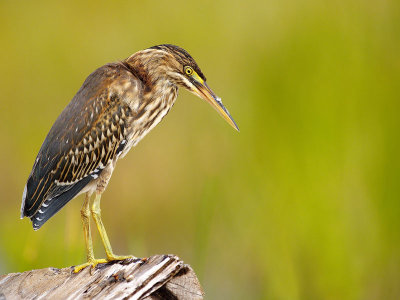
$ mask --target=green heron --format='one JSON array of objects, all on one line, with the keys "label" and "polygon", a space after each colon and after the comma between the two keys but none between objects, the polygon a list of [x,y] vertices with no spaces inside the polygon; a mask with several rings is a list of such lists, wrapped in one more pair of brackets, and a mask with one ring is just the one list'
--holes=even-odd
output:
[{"label": "green heron", "polygon": [[[80,194],[85,193],[85,198],[81,211],[86,248],[87,263],[75,267],[75,273],[90,265],[94,267],[99,263],[125,259],[131,256],[117,256],[113,252],[100,215],[100,198],[110,179],[118,159],[122,157],[159,123],[172,107],[178,95],[178,87],[183,87],[211,104],[230,125],[238,131],[237,126],[222,102],[206,84],[206,79],[193,58],[183,49],[177,46],[165,44],[152,47],[134,54],[120,62],[107,64],[99,68],[89,75],[77,93],[56,120],[45,139],[37,156],[23,192],[21,211],[21,219],[25,216],[31,219],[34,230],[38,229],[72,199]],[[106,252],[106,259],[94,259],[90,225],[90,216],[92,216],[99,232]],[[95,195],[91,204],[90,198]]]}]

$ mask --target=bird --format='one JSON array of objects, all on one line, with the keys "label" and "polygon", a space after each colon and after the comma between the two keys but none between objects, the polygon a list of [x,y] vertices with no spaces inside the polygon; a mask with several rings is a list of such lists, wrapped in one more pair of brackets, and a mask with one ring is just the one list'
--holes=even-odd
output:
[{"label": "bird", "polygon": [[[169,44],[161,44],[137,52],[123,60],[103,65],[90,74],[78,91],[53,124],[44,141],[37,155],[23,192],[21,208],[21,219],[25,217],[30,218],[34,230],[37,230],[71,200],[81,194],[86,194],[81,210],[87,262],[74,268],[75,273],[89,266],[93,268],[98,264],[133,257],[115,255],[112,248],[101,218],[100,207],[101,196],[108,184],[118,160],[124,157],[132,147],[136,146],[140,140],[160,122],[173,106],[178,95],[178,88],[184,88],[207,102],[235,129],[240,130],[220,99],[206,83],[206,78],[193,58],[183,48]],[[93,248],[90,218],[92,217],[100,235],[106,254],[105,259],[95,259]]]}]

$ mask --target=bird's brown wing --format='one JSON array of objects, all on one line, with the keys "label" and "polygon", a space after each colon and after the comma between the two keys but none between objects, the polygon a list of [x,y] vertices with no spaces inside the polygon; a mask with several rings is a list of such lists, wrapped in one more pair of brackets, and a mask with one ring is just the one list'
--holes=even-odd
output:
[{"label": "bird's brown wing", "polygon": [[103,168],[121,152],[126,143],[126,136],[127,120],[132,116],[132,112],[128,104],[121,98],[121,87],[131,88],[129,81],[135,80],[120,70],[120,65],[107,65],[97,70],[88,77],[79,91],[57,119],[46,138],[39,152],[25,188],[21,210],[21,217],[28,215],[31,219],[36,230],[73,198],[92,180],[99,176]]}]

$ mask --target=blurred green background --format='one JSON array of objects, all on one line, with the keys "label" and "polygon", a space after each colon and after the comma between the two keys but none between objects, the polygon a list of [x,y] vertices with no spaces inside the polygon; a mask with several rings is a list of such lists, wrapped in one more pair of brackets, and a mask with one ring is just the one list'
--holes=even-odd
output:
[{"label": "blurred green background", "polygon": [[[146,257],[154,254],[174,253],[192,265],[199,277],[209,299],[400,299],[400,160],[399,156],[400,9],[400,2],[395,0],[303,1],[290,0],[276,1],[2,1],[0,5],[0,132],[1,136],[0,159],[0,274],[51,266],[60,268],[85,262],[85,252],[79,212],[83,197],[74,199],[39,231],[34,232],[28,219],[18,220],[22,191],[40,146],[55,119],[77,91],[88,74],[103,64],[125,58],[137,51],[160,43],[172,43],[184,47],[197,61],[207,77],[209,84],[222,99],[242,130],[237,134],[203,101],[183,90],[167,118],[119,163],[102,201],[103,218],[116,253]],[[97,257],[105,256],[100,241],[95,232],[95,253]]]}]

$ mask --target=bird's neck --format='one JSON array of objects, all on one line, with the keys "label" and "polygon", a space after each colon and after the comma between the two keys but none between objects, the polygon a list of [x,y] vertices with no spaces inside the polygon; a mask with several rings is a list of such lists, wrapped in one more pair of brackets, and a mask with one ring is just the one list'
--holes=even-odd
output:
[{"label": "bird's neck", "polygon": [[147,50],[140,51],[134,54],[123,62],[127,66],[128,66],[137,77],[144,84],[143,96],[144,104],[148,105],[147,110],[153,105],[159,109],[163,108],[167,111],[172,107],[176,99],[178,92],[178,86],[171,80],[171,76],[168,73],[168,61],[171,61],[170,55],[163,51],[152,49],[145,49]]},{"label": "bird's neck", "polygon": [[169,80],[167,70],[167,66],[168,54],[162,51],[158,50],[150,49],[145,49],[147,50],[140,51],[134,54],[125,60],[125,62],[129,67],[135,71],[135,75],[143,82],[148,89],[152,89],[156,85],[162,85],[166,84]]}]

